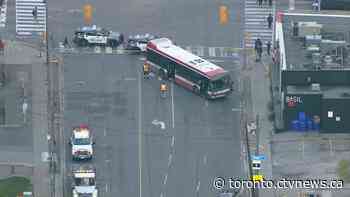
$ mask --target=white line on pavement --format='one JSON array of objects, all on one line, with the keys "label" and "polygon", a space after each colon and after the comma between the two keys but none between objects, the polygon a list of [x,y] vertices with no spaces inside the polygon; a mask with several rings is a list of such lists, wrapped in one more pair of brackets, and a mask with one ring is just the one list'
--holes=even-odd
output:
[{"label": "white line on pavement", "polygon": [[163,185],[166,185],[168,177],[168,174],[166,174],[164,178]]},{"label": "white line on pavement", "polygon": [[106,138],[107,133],[106,128],[104,128],[104,135]]},{"label": "white line on pavement", "polygon": [[175,123],[174,108],[174,90],[173,92],[174,86],[172,82],[171,85],[171,106],[172,110],[171,111],[172,115],[171,113],[172,119],[172,128],[175,128]]},{"label": "white line on pavement", "polygon": [[163,192],[161,192],[160,195],[160,197],[164,197]]},{"label": "white line on pavement", "polygon": [[173,155],[170,153],[168,159],[168,166],[169,168],[172,162]]},{"label": "white line on pavement", "polygon": [[105,187],[105,191],[108,192],[108,184],[106,183]]},{"label": "white line on pavement", "polygon": [[200,186],[200,181],[198,181],[196,188],[196,192],[199,192]]},{"label": "white line on pavement", "polygon": [[174,147],[175,141],[175,136],[172,136],[171,145],[172,149]]},{"label": "white line on pavement", "polygon": [[205,166],[207,163],[207,156],[206,153],[203,157],[203,162]]}]

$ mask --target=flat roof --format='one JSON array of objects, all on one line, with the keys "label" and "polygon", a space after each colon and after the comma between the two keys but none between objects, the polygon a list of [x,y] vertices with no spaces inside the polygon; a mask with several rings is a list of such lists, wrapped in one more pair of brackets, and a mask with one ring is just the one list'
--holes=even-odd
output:
[{"label": "flat roof", "polygon": [[170,39],[166,38],[158,38],[160,39],[155,39],[150,41],[155,47],[157,51],[159,51],[175,60],[180,62],[183,63],[189,67],[202,73],[208,76],[213,76],[216,74],[220,74],[224,72],[225,72],[224,69],[198,56],[193,54],[178,46],[174,45]]},{"label": "flat roof", "polygon": [[[318,24],[322,25],[321,31],[321,35],[322,43],[320,48],[322,60],[326,52],[327,51],[331,51],[334,46],[331,46],[330,42],[336,41],[340,42],[345,40],[349,46],[350,40],[350,20],[349,16],[344,15],[340,15],[308,14],[284,13],[282,26],[283,32],[286,63],[286,70],[315,70],[312,58],[312,52],[308,51],[304,44],[304,39],[293,36],[293,28],[292,24],[295,22],[315,22]],[[338,61],[333,58],[333,62],[327,64],[323,62],[321,64],[321,68],[328,69],[350,69],[350,55],[344,59],[344,66],[341,65],[341,61],[339,59]],[[350,48],[348,48],[347,54],[350,54]]]}]

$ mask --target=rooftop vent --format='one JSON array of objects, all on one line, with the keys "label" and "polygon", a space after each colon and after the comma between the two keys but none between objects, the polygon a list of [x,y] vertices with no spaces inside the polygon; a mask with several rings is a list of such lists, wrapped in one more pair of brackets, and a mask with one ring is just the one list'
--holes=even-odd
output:
[{"label": "rooftop vent", "polygon": [[318,83],[314,83],[312,84],[311,85],[311,90],[314,91],[320,91],[320,84]]},{"label": "rooftop vent", "polygon": [[350,97],[350,93],[349,92],[345,92],[340,95],[343,97]]}]

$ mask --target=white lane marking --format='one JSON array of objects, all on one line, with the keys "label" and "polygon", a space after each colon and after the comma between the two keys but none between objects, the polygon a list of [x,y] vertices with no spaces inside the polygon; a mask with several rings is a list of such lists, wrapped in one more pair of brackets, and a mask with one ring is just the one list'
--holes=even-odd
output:
[{"label": "white lane marking", "polygon": [[160,197],[164,197],[163,192],[161,192],[160,195]]},{"label": "white lane marking", "polygon": [[207,156],[206,153],[203,157],[203,162],[205,166],[207,163]]},{"label": "white lane marking", "polygon": [[106,184],[105,187],[105,191],[108,192],[108,184]]},{"label": "white lane marking", "polygon": [[106,128],[104,128],[104,137],[106,137],[107,133]]},{"label": "white lane marking", "polygon": [[143,61],[147,59],[145,57],[141,57],[140,56],[139,60]]},{"label": "white lane marking", "polygon": [[171,109],[172,113],[171,116],[172,114],[172,128],[175,128],[175,123],[174,108],[174,89],[173,91],[174,87],[173,83],[171,83],[171,105],[172,111]]},{"label": "white lane marking", "polygon": [[205,107],[208,107],[209,104],[207,100],[205,102]]},{"label": "white lane marking", "polygon": [[160,121],[156,119],[152,121],[152,124],[158,126],[156,125],[160,125],[161,129],[164,130],[166,129],[165,123],[162,121]]},{"label": "white lane marking", "polygon": [[196,192],[198,192],[200,188],[200,181],[198,181],[196,188]]},{"label": "white lane marking", "polygon": [[127,81],[134,81],[138,79],[135,78],[129,77],[125,77],[124,80]]},{"label": "white lane marking", "polygon": [[168,166],[169,168],[172,162],[173,155],[171,154],[169,154],[168,161]]},{"label": "white lane marking", "polygon": [[283,15],[288,16],[309,16],[324,17],[328,17],[343,18],[350,18],[350,15],[334,15],[330,14],[332,15],[326,14],[314,14],[298,13],[283,13]]},{"label": "white lane marking", "polygon": [[232,111],[235,112],[240,112],[242,110],[239,108],[232,108]]},{"label": "white lane marking", "polygon": [[138,130],[139,128],[138,137],[138,142],[139,146],[138,148],[139,172],[139,197],[142,197],[142,119],[141,121],[142,115],[142,101],[141,97],[142,93],[141,82],[141,72],[138,72],[138,113],[138,120],[139,118],[138,125]]},{"label": "white lane marking", "polygon": [[175,136],[172,136],[171,145],[172,149],[174,147],[175,141]]},{"label": "white lane marking", "polygon": [[166,174],[164,178],[163,185],[166,185],[168,177],[168,174]]}]

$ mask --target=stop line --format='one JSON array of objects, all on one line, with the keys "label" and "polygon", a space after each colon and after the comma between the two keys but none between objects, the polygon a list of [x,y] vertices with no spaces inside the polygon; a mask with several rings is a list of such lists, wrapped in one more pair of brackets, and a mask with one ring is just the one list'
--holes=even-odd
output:
[{"label": "stop line", "polygon": [[[46,4],[45,0],[16,0],[16,31],[17,35],[22,36],[40,35],[46,31]],[[36,7],[37,11],[37,17],[33,16],[33,11]]]}]

